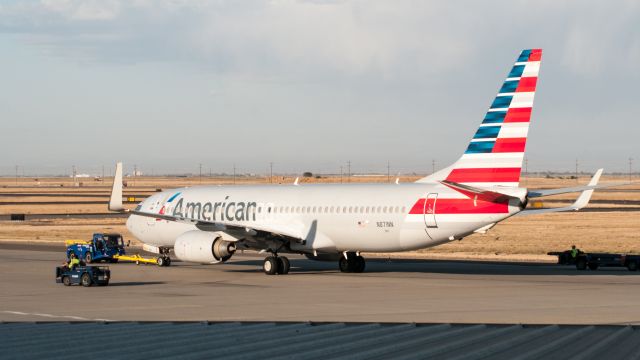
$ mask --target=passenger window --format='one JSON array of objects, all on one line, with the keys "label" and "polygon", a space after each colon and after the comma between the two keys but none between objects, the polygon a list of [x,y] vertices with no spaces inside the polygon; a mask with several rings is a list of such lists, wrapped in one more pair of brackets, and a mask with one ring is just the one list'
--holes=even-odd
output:
[{"label": "passenger window", "polygon": [[330,208],[330,212],[333,213],[334,212],[334,208],[332,205]]},{"label": "passenger window", "polygon": [[316,207],[315,205],[312,209],[312,213],[316,213]]}]

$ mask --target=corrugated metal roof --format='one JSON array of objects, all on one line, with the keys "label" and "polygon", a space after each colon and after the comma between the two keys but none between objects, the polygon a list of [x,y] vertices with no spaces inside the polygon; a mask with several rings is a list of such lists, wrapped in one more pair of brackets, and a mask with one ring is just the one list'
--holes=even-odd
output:
[{"label": "corrugated metal roof", "polygon": [[246,358],[361,359],[383,358],[406,359],[442,358],[453,359],[478,359],[482,358],[505,359],[571,358],[592,359],[600,358],[623,359],[640,358],[640,329],[634,326],[514,325],[458,324],[323,323],[263,322],[208,323],[178,322],[163,323],[111,322],[103,323],[87,322],[65,323],[52,322],[48,323],[0,323],[0,358],[67,358],[81,356],[89,358],[170,358],[191,359],[214,358],[242,359]]}]

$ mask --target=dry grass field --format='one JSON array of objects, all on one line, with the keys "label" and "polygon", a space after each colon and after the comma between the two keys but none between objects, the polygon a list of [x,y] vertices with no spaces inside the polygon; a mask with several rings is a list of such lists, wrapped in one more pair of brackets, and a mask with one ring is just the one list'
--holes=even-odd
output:
[{"label": "dry grass field", "polygon": [[[564,250],[574,244],[586,251],[600,251],[640,253],[640,212],[624,208],[640,208],[640,183],[594,193],[590,208],[607,208],[600,212],[582,212],[562,213],[511,218],[493,228],[486,234],[479,234],[437,247],[401,256],[412,256],[495,259],[543,259],[548,251]],[[78,179],[82,183],[74,184],[70,178],[48,178],[44,179],[22,178],[0,178],[0,215],[17,213],[32,214],[59,214],[106,213],[106,204],[110,190],[111,178],[103,182],[92,179]],[[135,240],[126,230],[124,218],[101,218],[81,219],[70,216],[69,218],[32,220],[22,222],[0,221],[0,241],[62,242],[66,239],[87,238],[94,232],[105,231],[120,232],[135,244]],[[125,197],[134,197],[128,206],[133,207],[136,202],[160,189],[207,184],[234,184],[233,178],[186,177],[141,177],[126,179]],[[523,179],[522,185],[535,189],[574,186],[587,183],[588,178],[570,179],[531,177]],[[544,198],[544,207],[562,206],[574,201],[576,194],[570,194]],[[341,177],[301,178],[300,183],[341,182]],[[269,183],[269,179],[253,177],[236,177],[235,184]],[[373,177],[352,177],[349,182],[387,182],[387,176]],[[617,177],[604,177],[601,183],[613,183],[626,182],[629,178]],[[273,177],[273,183],[293,183],[294,177]],[[420,177],[401,177],[400,182],[411,182]]]}]

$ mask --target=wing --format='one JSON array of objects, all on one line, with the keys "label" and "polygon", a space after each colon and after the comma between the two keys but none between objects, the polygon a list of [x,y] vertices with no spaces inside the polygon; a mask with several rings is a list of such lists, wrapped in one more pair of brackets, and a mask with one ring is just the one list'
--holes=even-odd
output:
[{"label": "wing", "polygon": [[285,238],[290,241],[301,242],[307,237],[304,227],[300,224],[295,224],[257,225],[253,224],[249,226],[241,224],[211,221],[172,216],[171,215],[150,213],[137,210],[129,210],[124,208],[122,200],[122,162],[117,162],[113,185],[108,207],[110,211],[122,212],[140,216],[194,225],[199,229],[205,231],[219,231],[230,235],[229,241],[237,241],[248,236],[257,237],[267,236],[274,237]]},{"label": "wing", "polygon": [[164,214],[159,214],[144,212],[136,210],[129,210],[128,213],[141,216],[194,225],[199,229],[203,231],[217,231],[224,232],[232,236],[236,241],[248,236],[256,236],[267,235],[279,237],[284,237],[297,242],[302,242],[305,237],[303,226],[287,225],[268,225],[264,224],[260,225],[253,224],[249,225],[195,219],[184,217],[180,217]]}]

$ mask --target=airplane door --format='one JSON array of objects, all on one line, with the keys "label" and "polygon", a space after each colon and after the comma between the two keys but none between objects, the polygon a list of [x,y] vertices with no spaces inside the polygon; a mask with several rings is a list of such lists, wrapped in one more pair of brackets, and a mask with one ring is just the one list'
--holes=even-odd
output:
[{"label": "airplane door", "polygon": [[436,205],[438,193],[429,193],[425,201],[424,206],[424,216],[427,229],[428,228],[438,228],[437,224],[435,214],[436,216]]}]

